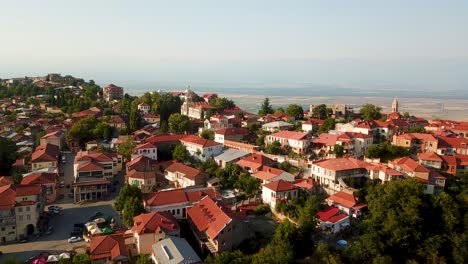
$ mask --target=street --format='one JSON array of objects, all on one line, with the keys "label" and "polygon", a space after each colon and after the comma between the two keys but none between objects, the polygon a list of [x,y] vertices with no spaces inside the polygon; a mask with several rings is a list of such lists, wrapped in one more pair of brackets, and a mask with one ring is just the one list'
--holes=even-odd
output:
[{"label": "street", "polygon": [[[49,252],[54,253],[57,251],[71,250],[75,247],[86,246],[89,244],[83,241],[72,244],[68,243],[68,239],[75,223],[85,223],[89,221],[89,218],[97,212],[100,212],[104,215],[101,217],[112,216],[118,226],[122,226],[122,221],[112,206],[114,197],[118,192],[113,194],[104,201],[91,202],[82,204],[74,204],[74,200],[68,196],[72,188],[71,184],[74,182],[73,173],[73,165],[75,155],[72,153],[64,153],[61,155],[66,155],[66,163],[60,163],[60,171],[64,175],[59,177],[59,183],[63,181],[66,186],[70,185],[70,188],[57,188],[58,195],[63,194],[65,198],[58,200],[52,204],[46,206],[46,208],[52,205],[61,206],[63,210],[60,215],[55,215],[50,218],[49,226],[54,228],[52,234],[46,236],[45,234],[38,238],[32,238],[26,243],[17,243],[0,246],[0,251],[4,253],[0,257],[0,263],[3,263],[7,258],[12,256],[23,262],[34,256],[42,252]],[[123,181],[120,179],[120,184],[117,186],[118,190]]]}]

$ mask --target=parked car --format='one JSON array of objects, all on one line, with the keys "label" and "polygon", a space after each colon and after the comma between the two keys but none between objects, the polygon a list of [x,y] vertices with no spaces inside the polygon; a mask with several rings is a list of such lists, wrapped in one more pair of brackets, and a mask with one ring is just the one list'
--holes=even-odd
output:
[{"label": "parked car", "polygon": [[54,210],[61,211],[64,209],[62,207],[56,206],[49,206],[48,209],[49,211]]},{"label": "parked car", "polygon": [[78,236],[73,236],[75,237],[70,237],[68,240],[69,243],[73,243],[78,242],[83,240],[83,238]]},{"label": "parked car", "polygon": [[28,239],[26,238],[21,239],[19,242],[22,243],[27,243],[28,241]]}]

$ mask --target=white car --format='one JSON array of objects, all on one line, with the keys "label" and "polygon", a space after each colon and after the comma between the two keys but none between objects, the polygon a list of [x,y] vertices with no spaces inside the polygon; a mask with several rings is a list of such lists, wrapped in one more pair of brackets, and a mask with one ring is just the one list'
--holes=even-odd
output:
[{"label": "white car", "polygon": [[72,238],[71,236],[68,240],[69,243],[72,243],[82,241],[83,239],[82,237],[74,236]]}]

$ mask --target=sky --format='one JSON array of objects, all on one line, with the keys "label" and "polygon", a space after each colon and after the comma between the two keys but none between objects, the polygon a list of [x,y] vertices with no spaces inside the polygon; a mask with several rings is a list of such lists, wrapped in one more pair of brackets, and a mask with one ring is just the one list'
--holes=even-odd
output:
[{"label": "sky", "polygon": [[148,89],[185,86],[200,87],[227,87],[245,89],[260,87],[268,88],[305,87],[317,85],[359,89],[371,89],[375,88],[429,90],[441,89],[468,90],[468,1],[395,0],[389,1],[372,0],[284,1],[267,0],[233,1],[159,1],[77,0],[73,1],[33,0],[0,0],[0,78],[41,75],[54,72],[92,79],[103,85],[111,82],[137,89]]}]

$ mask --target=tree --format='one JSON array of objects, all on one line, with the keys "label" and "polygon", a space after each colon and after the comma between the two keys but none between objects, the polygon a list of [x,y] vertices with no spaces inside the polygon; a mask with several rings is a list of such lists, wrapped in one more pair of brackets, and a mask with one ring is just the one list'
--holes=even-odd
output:
[{"label": "tree", "polygon": [[125,142],[119,145],[117,150],[119,154],[123,156],[126,160],[130,160],[132,152],[136,146],[136,142],[129,136]]},{"label": "tree", "polygon": [[218,111],[222,111],[226,109],[231,109],[237,106],[235,104],[232,100],[230,100],[225,97],[218,97],[211,100],[210,99],[210,103],[211,105],[216,107]]},{"label": "tree", "polygon": [[335,144],[333,148],[333,155],[334,153],[336,158],[340,158],[343,157],[344,153],[344,149],[342,145],[338,144]]},{"label": "tree", "polygon": [[130,227],[134,225],[133,218],[136,216],[141,214],[145,212],[143,205],[141,196],[137,197],[129,197],[126,201],[125,199],[124,206],[122,212],[122,220],[124,224],[128,227]]},{"label": "tree", "polygon": [[405,112],[403,115],[403,117],[406,121],[407,120],[411,117],[410,116],[409,112]]},{"label": "tree", "polygon": [[16,160],[17,156],[16,148],[16,144],[10,139],[0,137],[0,175],[10,175],[10,173],[12,166]]},{"label": "tree", "polygon": [[319,135],[323,133],[327,133],[330,129],[331,130],[335,128],[335,119],[331,118],[326,118],[323,122],[323,123],[318,129],[317,134]]},{"label": "tree", "polygon": [[184,145],[178,144],[180,145],[175,146],[175,147],[172,153],[172,158],[175,160],[182,162],[188,162],[190,159],[190,154],[189,152]]},{"label": "tree", "polygon": [[13,180],[15,184],[20,184],[23,178],[23,175],[19,173],[17,173],[13,176]]},{"label": "tree", "polygon": [[205,131],[204,129],[200,136],[205,139],[210,140],[214,140],[215,136],[215,132],[212,130],[206,129]]},{"label": "tree", "polygon": [[103,121],[103,122],[98,123],[94,129],[93,130],[93,134],[98,138],[109,140],[111,139],[114,133],[115,129],[115,128],[111,126],[106,122]]},{"label": "tree", "polygon": [[259,115],[264,116],[262,115],[272,114],[275,112],[270,104],[268,96],[267,98],[265,98],[258,113]]},{"label": "tree", "polygon": [[287,114],[294,117],[298,120],[303,118],[304,114],[304,110],[303,109],[300,105],[296,104],[291,104],[286,108],[285,113]]},{"label": "tree", "polygon": [[265,150],[266,153],[276,155],[281,155],[285,154],[285,152],[282,148],[280,143],[277,141],[275,141],[271,143],[266,145]]},{"label": "tree", "polygon": [[19,264],[23,263],[16,258],[11,256],[7,258],[6,258],[3,263],[6,264]]},{"label": "tree", "polygon": [[246,264],[251,262],[251,256],[243,254],[241,251],[237,250],[233,252],[228,251],[224,251],[222,252],[218,255],[217,256],[211,255],[206,258],[204,262],[206,264]]},{"label": "tree", "polygon": [[316,106],[312,109],[312,117],[324,120],[325,119],[331,114],[331,109],[327,108],[325,104],[321,104]]},{"label": "tree", "polygon": [[40,145],[40,140],[45,134],[46,136],[46,132],[44,131],[38,131],[40,132],[36,133],[35,140],[36,138],[35,143],[35,145],[38,146]]},{"label": "tree", "polygon": [[283,107],[279,107],[275,109],[274,112],[276,114],[285,113],[285,109]]},{"label": "tree", "polygon": [[124,209],[125,203],[128,200],[133,197],[141,200],[142,194],[140,189],[135,185],[125,184],[121,189],[118,196],[115,198],[114,202],[114,206],[116,210],[116,211],[120,212]]},{"label": "tree", "polygon": [[168,121],[169,125],[169,130],[174,133],[180,134],[184,133],[190,129],[190,121],[188,116],[182,115],[178,113],[175,113],[170,116]]},{"label": "tree", "polygon": [[239,189],[246,193],[247,195],[251,195],[256,194],[259,190],[261,185],[261,181],[260,180],[256,178],[251,176],[250,173],[246,172],[241,174],[238,180],[234,183],[234,187]]},{"label": "tree", "polygon": [[91,259],[89,255],[87,254],[78,254],[73,257],[73,264],[91,264]]},{"label": "tree", "polygon": [[382,117],[381,111],[382,109],[381,107],[373,105],[374,104],[365,104],[360,108],[360,112],[362,116],[363,119],[367,121],[378,120]]},{"label": "tree", "polygon": [[153,263],[149,255],[145,255],[141,254],[139,255],[138,255],[136,260],[135,263],[136,264],[151,264]]},{"label": "tree", "polygon": [[338,264],[342,263],[340,256],[338,253],[332,251],[332,250],[326,243],[320,242],[317,246],[316,250],[314,253],[313,257],[314,263],[334,264]]},{"label": "tree", "polygon": [[130,132],[132,132],[138,130],[142,119],[139,111],[136,106],[132,106],[131,108],[129,120],[129,128]]},{"label": "tree", "polygon": [[408,132],[409,133],[429,133],[427,132],[426,132],[424,128],[420,127],[413,127],[409,129]]}]

